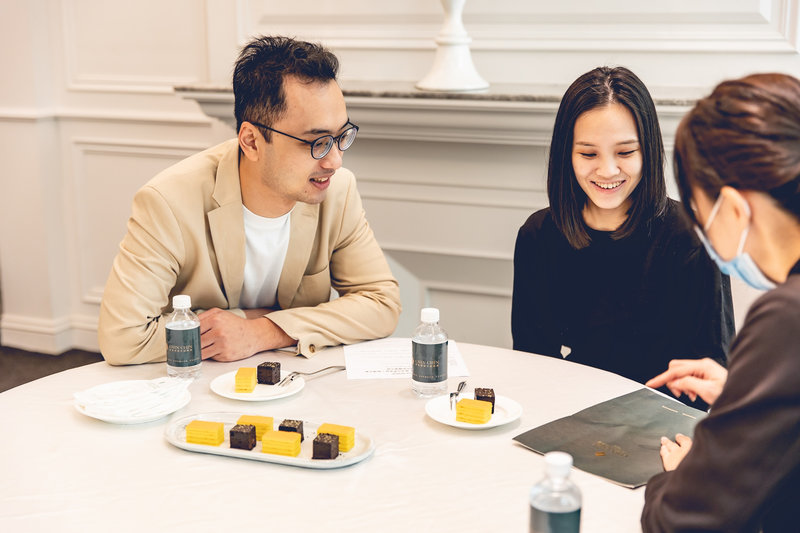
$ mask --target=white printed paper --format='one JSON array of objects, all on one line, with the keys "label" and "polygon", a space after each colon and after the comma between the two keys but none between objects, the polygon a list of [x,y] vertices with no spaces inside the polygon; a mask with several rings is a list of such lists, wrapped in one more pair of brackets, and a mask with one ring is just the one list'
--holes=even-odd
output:
[{"label": "white printed paper", "polygon": [[[398,378],[412,378],[412,346],[410,338],[397,338],[393,337],[344,346],[346,369],[348,379],[375,379]],[[469,376],[469,372],[455,341],[448,340],[448,377],[456,377]]]}]

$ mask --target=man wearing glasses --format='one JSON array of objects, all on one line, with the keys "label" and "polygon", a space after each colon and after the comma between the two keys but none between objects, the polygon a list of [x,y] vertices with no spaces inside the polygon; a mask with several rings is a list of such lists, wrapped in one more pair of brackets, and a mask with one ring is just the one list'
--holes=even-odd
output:
[{"label": "man wearing glasses", "polygon": [[[106,361],[116,365],[165,360],[165,323],[174,294],[189,294],[200,313],[202,357],[225,361],[242,359],[258,352],[297,345],[297,353],[310,356],[323,347],[386,336],[394,331],[400,311],[398,286],[366,220],[353,174],[341,167],[343,154],[354,142],[359,128],[349,120],[343,95],[336,81],[338,59],[320,45],[279,37],[259,37],[245,46],[236,62],[233,79],[238,137],[189,158],[157,175],[136,194],[128,227],[105,288],[99,320],[99,344]],[[340,297],[331,300],[332,287]]]}]

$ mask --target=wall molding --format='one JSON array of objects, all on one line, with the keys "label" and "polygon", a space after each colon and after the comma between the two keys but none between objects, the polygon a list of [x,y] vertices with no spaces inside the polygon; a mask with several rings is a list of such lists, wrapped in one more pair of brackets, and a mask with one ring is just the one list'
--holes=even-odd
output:
[{"label": "wall molding", "polygon": [[791,45],[795,50],[800,51],[800,1],[794,0],[781,0],[782,5],[782,19],[779,23],[779,31]]},{"label": "wall molding", "polygon": [[[171,94],[173,86],[183,84],[199,82],[203,79],[199,75],[185,76],[137,75],[133,74],[123,75],[78,73],[79,54],[76,44],[77,31],[75,18],[76,0],[62,0],[61,20],[63,31],[60,50],[62,54],[65,77],[65,86],[68,91],[90,93],[96,92],[115,93],[124,93],[145,95],[150,94]],[[204,63],[208,65],[208,58],[205,48],[201,46],[200,53],[206,54]],[[207,75],[207,71],[202,74]]]},{"label": "wall molding", "polygon": [[[413,244],[408,246],[387,244],[384,240],[379,240],[391,265],[398,267],[396,272],[402,288],[404,310],[398,329],[401,335],[409,335],[417,323],[418,308],[432,305],[441,309],[451,326],[448,330],[454,337],[465,341],[496,345],[505,345],[509,343],[507,321],[501,317],[510,312],[512,292],[513,264],[510,254],[493,253],[485,250],[443,250],[438,247]],[[473,329],[476,322],[484,325],[478,330]]]},{"label": "wall molding", "polygon": [[66,331],[71,327],[71,321],[68,315],[57,318],[39,318],[30,316],[9,314],[5,313],[0,320],[0,325],[5,329],[10,329],[24,331],[30,333],[57,335]]},{"label": "wall molding", "polygon": [[346,97],[349,113],[356,118],[363,129],[363,138],[440,142],[541,146],[549,146],[553,121],[558,106],[558,102],[523,102],[435,99],[383,98],[351,96]]},{"label": "wall molding", "polygon": [[126,139],[116,138],[110,141],[108,138],[79,136],[72,139],[71,144],[78,148],[81,153],[98,153],[107,154],[112,153],[128,155],[167,157],[179,157],[184,158],[209,148],[207,144],[191,142],[155,141],[150,140],[144,141],[137,139]]},{"label": "wall molding", "polygon": [[362,199],[412,203],[442,204],[470,207],[495,208],[514,208],[530,210],[538,206],[548,205],[547,191],[532,188],[514,187],[486,187],[437,183],[424,183],[411,180],[399,182],[392,180],[370,178],[359,175],[357,179],[359,189]]},{"label": "wall molding", "polygon": [[[575,5],[566,6],[505,10],[495,2],[468,5],[463,17],[466,28],[473,40],[471,50],[479,52],[510,52],[619,51],[626,52],[797,53],[798,0],[769,0],[753,3],[742,11],[720,9],[718,5],[709,5],[705,11],[672,9],[667,5],[662,9],[647,3],[639,12],[634,5],[622,12],[586,3],[577,10]],[[243,22],[239,35],[239,43],[254,33],[276,33],[323,41],[326,45],[343,50],[413,50],[426,51],[435,49],[434,41],[444,18],[440,11],[393,13],[389,11],[365,14],[347,11],[285,14],[266,11],[266,4],[262,10],[255,7],[240,9]]]},{"label": "wall molding", "polygon": [[395,252],[418,254],[428,256],[438,256],[444,258],[457,260],[460,259],[480,259],[498,261],[513,261],[513,253],[503,253],[481,250],[435,247],[431,246],[409,245],[382,240],[379,241],[380,246],[384,252],[391,254]]},{"label": "wall molding", "polygon": [[[557,102],[537,102],[430,98],[426,99],[361,96],[351,96],[345,95],[350,115],[356,117],[361,128],[360,138],[443,142],[543,146],[549,145],[553,119],[558,106]],[[235,128],[232,111],[233,105],[233,91],[218,88],[206,90],[189,87],[175,90],[183,97],[197,101],[205,113]]]},{"label": "wall molding", "polygon": [[62,120],[77,120],[132,123],[136,122],[155,125],[174,125],[207,126],[214,122],[205,114],[195,113],[139,111],[124,111],[105,109],[68,107],[58,109],[55,116]]},{"label": "wall molding", "polygon": [[110,110],[83,108],[0,108],[0,122],[39,122],[59,120],[68,121],[86,121],[120,123],[139,123],[155,125],[167,125],[208,126],[213,124],[214,120],[203,114],[173,112],[157,113],[146,111],[135,111],[121,112],[117,110]]},{"label": "wall molding", "polygon": [[513,290],[510,288],[500,288],[477,284],[452,283],[439,281],[427,281],[423,280],[421,284],[426,291],[430,291],[445,292],[459,294],[466,294],[506,298],[511,299]]},{"label": "wall molding", "polygon": [[50,354],[59,354],[70,349],[77,348],[94,351],[98,351],[97,334],[97,317],[75,314],[49,319],[4,313],[0,318],[0,337],[4,346],[15,347]]},{"label": "wall molding", "polygon": [[[79,206],[87,175],[85,163],[87,157],[93,154],[106,155],[116,155],[146,159],[159,158],[182,159],[206,149],[206,145],[198,143],[178,143],[170,141],[146,141],[131,139],[109,139],[92,137],[76,137],[71,140],[73,151],[74,172],[72,205]],[[87,287],[84,281],[85,264],[86,260],[83,253],[76,253],[77,280],[81,295],[80,301],[87,304],[97,306],[101,303],[104,287],[95,285]],[[76,209],[70,213],[73,217],[72,221],[75,231],[69,233],[72,242],[71,249],[76,251],[87,250],[85,244],[88,240],[86,233],[89,223],[81,214],[84,210]]]},{"label": "wall molding", "polygon": [[[421,93],[396,91],[409,97],[382,96],[380,90],[370,96],[352,95],[366,91],[349,91],[345,83],[344,91],[349,114],[361,127],[359,138],[398,141],[467,143],[497,145],[549,147],[552,129],[560,98],[552,94],[553,88],[548,87],[545,93],[537,93],[535,87],[514,87],[515,94],[479,99],[466,95],[460,98],[446,97],[415,97]],[[234,127],[232,90],[218,86],[177,87],[175,92],[184,98],[196,101],[207,115]],[[673,139],[672,134],[683,116],[690,108],[695,98],[684,96],[677,98],[657,98],[656,103],[665,143],[671,146]],[[547,101],[530,101],[537,98]],[[526,93],[518,92],[527,89]]]},{"label": "wall molding", "polygon": [[96,93],[117,93],[145,95],[158,94],[168,95],[173,93],[172,86],[198,82],[200,78],[169,78],[141,77],[137,78],[131,77],[118,77],[106,76],[102,77],[84,76],[76,76],[66,83],[66,89],[73,92]]},{"label": "wall molding", "polygon": [[87,289],[82,296],[81,299],[82,302],[87,304],[99,306],[102,301],[102,297],[104,293],[104,286],[94,286]]},{"label": "wall molding", "polygon": [[57,119],[58,115],[56,110],[52,108],[21,108],[0,108],[0,121],[15,122],[34,122],[51,121]]}]

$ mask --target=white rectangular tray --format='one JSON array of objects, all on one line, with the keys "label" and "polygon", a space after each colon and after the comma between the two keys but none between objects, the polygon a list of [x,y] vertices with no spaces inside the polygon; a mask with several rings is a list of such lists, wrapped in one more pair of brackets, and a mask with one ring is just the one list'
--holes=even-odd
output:
[{"label": "white rectangular tray", "polygon": [[[341,452],[337,458],[331,460],[323,459],[313,459],[313,443],[317,428],[322,424],[303,420],[304,440],[302,441],[300,454],[296,457],[261,452],[261,442],[257,440],[256,447],[252,450],[230,448],[229,432],[243,413],[214,412],[189,415],[172,421],[165,431],[165,438],[172,445],[193,452],[205,453],[314,469],[329,469],[345,467],[359,462],[370,456],[374,450],[374,443],[370,437],[356,430],[353,448],[347,452]],[[214,422],[223,422],[224,426],[225,441],[218,446],[195,444],[186,442],[186,427],[193,419]],[[276,428],[282,420],[274,421]]]}]

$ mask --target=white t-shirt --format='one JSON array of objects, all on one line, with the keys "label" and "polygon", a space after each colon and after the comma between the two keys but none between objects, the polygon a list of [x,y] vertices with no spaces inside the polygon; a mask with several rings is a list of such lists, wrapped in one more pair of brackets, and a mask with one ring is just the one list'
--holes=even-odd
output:
[{"label": "white t-shirt", "polygon": [[274,218],[267,218],[256,215],[243,206],[245,234],[246,238],[246,257],[244,273],[244,282],[240,300],[240,307],[244,309],[259,308],[269,308],[275,306],[277,298],[277,288],[288,248],[290,233],[290,219],[291,211],[280,217]]}]

